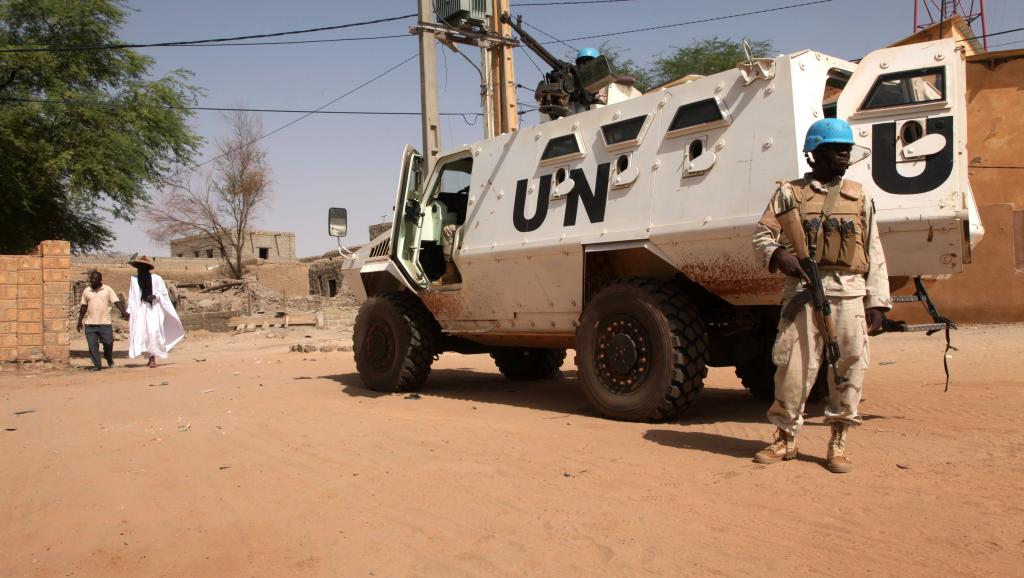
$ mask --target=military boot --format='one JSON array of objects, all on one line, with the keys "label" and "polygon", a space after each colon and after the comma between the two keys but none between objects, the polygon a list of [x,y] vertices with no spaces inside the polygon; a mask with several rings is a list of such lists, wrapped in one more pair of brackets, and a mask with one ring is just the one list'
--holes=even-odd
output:
[{"label": "military boot", "polygon": [[447,285],[461,283],[461,276],[453,261],[446,261],[446,266],[445,271],[438,281],[440,284]]},{"label": "military boot", "polygon": [[832,435],[829,443],[827,457],[827,468],[834,473],[848,473],[852,471],[853,465],[846,452],[846,436],[850,425],[843,423],[834,423],[831,425],[832,431]]},{"label": "military boot", "polygon": [[778,428],[774,442],[764,449],[755,454],[754,461],[761,464],[770,464],[785,460],[790,460],[796,458],[797,454],[797,450],[794,436]]}]

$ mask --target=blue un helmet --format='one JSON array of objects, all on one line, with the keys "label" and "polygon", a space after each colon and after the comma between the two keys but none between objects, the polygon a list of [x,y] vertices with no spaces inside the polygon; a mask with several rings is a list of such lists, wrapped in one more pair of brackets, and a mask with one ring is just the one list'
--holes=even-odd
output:
[{"label": "blue un helmet", "polygon": [[842,120],[834,118],[824,118],[813,123],[807,132],[803,149],[804,152],[813,152],[819,145],[829,143],[836,143],[854,145],[853,133],[849,124]]},{"label": "blue un helmet", "polygon": [[587,47],[579,49],[575,60],[579,61],[580,59],[589,58],[595,59],[599,57],[600,53],[598,49]]}]

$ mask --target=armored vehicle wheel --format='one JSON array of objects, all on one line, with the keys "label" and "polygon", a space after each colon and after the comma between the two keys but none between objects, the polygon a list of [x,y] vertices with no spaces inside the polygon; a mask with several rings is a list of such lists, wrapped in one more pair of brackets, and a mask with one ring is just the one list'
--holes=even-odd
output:
[{"label": "armored vehicle wheel", "polygon": [[517,381],[532,381],[550,377],[556,373],[566,358],[566,349],[508,347],[495,350],[490,353],[501,373],[510,380]]},{"label": "armored vehicle wheel", "polygon": [[353,338],[355,359],[358,372],[366,386],[372,390],[386,392],[406,392],[418,389],[428,376],[438,340],[439,331],[435,320],[422,304],[413,296],[407,293],[394,293],[376,296],[366,300],[360,308],[355,321]]},{"label": "armored vehicle wheel", "polygon": [[759,354],[755,359],[748,363],[735,368],[736,375],[753,396],[759,400],[766,401],[773,401],[775,396],[775,389],[774,376],[776,369],[771,356],[771,342],[769,342],[766,352]]},{"label": "armored vehicle wheel", "polygon": [[[737,376],[754,397],[760,400],[770,402],[774,400],[775,383],[774,379],[776,368],[772,360],[771,353],[773,341],[769,340],[765,351],[750,362],[744,365],[736,367],[735,372]],[[828,388],[826,366],[823,360],[814,384],[808,396],[808,402],[817,402],[828,399]]]},{"label": "armored vehicle wheel", "polygon": [[625,279],[603,288],[585,308],[577,332],[576,363],[581,384],[587,396],[600,413],[613,418],[634,421],[660,421],[674,417],[693,403],[707,373],[708,339],[696,308],[669,284],[647,279]]}]

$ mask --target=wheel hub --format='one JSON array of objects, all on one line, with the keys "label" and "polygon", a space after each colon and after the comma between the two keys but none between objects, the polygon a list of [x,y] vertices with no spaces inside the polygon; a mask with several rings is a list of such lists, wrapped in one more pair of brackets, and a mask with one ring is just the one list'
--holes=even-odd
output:
[{"label": "wheel hub", "polygon": [[394,338],[389,328],[384,324],[378,323],[370,327],[366,335],[366,341],[368,357],[370,362],[374,368],[382,370],[389,366],[394,350]]},{"label": "wheel hub", "polygon": [[638,358],[636,345],[630,335],[625,333],[616,333],[609,340],[607,354],[611,370],[620,374],[625,374],[635,365]]},{"label": "wheel hub", "polygon": [[627,394],[637,391],[643,383],[650,368],[650,357],[649,352],[650,340],[644,327],[636,320],[629,317],[619,316],[599,326],[595,355],[597,362],[597,372],[604,387],[614,394]]}]

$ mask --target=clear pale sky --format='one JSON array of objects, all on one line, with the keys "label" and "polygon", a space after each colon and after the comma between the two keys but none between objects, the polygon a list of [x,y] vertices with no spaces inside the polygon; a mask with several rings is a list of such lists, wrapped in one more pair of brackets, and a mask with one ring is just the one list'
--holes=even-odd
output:
[{"label": "clear pale sky", "polygon": [[[314,115],[261,141],[273,172],[273,196],[256,225],[263,229],[295,232],[299,257],[320,254],[336,246],[326,233],[327,208],[341,205],[349,209],[349,244],[366,242],[368,225],[388,218],[394,199],[401,151],[406,142],[420,148],[421,136],[418,116]],[[155,59],[154,74],[185,68],[195,74],[191,81],[205,90],[200,105],[260,108],[315,109],[418,52],[416,37],[393,39],[281,46],[173,47],[140,50]],[[913,33],[913,0],[834,0],[827,3],[769,13],[593,40],[567,42],[575,47],[598,46],[605,39],[638,63],[645,64],[659,53],[709,37],[771,41],[779,54],[811,49],[851,60]],[[247,35],[336,25],[417,12],[416,0],[254,2],[250,0],[130,0],[133,11],[120,35],[125,42],[146,43]],[[641,0],[577,6],[517,6],[513,0],[511,10],[542,31],[562,39],[689,21],[799,3],[803,0]],[[415,59],[381,79],[330,106],[327,110],[419,112],[419,66]],[[441,112],[479,112],[479,75],[463,58],[439,46],[438,54]],[[168,255],[168,248],[147,238],[142,216],[133,223],[112,221],[117,237],[113,250]],[[988,33],[1024,27],[1024,3],[1019,0],[989,0],[986,4]],[[403,34],[415,23],[413,18],[383,24],[283,38],[312,39]],[[458,117],[445,117],[442,122],[442,143],[445,149],[482,139],[482,123],[471,126]],[[217,112],[198,112],[191,122],[206,142],[200,160],[212,158],[212,144],[226,134],[226,120]],[[533,88],[541,75],[520,50],[516,51],[517,82]],[[1024,48],[1024,31],[990,38],[990,48],[997,50]],[[268,132],[297,118],[299,114],[263,113],[264,130]],[[560,57],[569,54],[568,47],[556,44],[547,47]],[[533,104],[531,92],[520,90],[520,100]],[[524,115],[524,124],[535,124],[536,112]],[[479,52],[468,48],[464,54],[477,61]],[[527,29],[542,41],[545,35]]]}]

